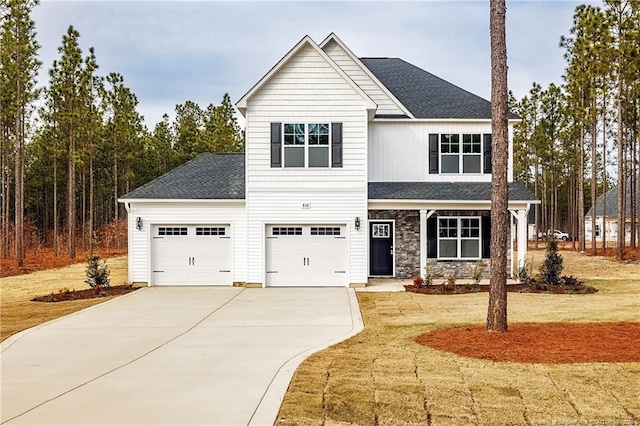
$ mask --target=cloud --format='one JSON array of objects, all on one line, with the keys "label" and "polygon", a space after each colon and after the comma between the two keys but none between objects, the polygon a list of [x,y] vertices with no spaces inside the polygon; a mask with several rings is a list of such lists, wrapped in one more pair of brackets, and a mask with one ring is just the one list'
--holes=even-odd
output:
[{"label": "cloud", "polygon": [[[235,102],[248,90],[306,34],[318,42],[334,31],[358,56],[382,56],[399,57],[485,98],[490,96],[489,7],[485,1],[358,2],[321,2],[121,1],[44,1],[34,12],[40,42],[44,76],[58,54],[56,50],[68,25],[73,24],[80,33],[83,50],[94,45],[101,73],[118,72],[124,75],[126,84],[138,95],[141,112],[150,128],[160,120],[163,112],[172,113],[174,105],[192,99],[204,107],[209,103],[218,103],[227,91]],[[560,35],[568,33],[574,8],[579,3],[566,1],[517,1],[508,3],[507,24],[510,87],[518,97],[525,96],[534,81],[544,84],[561,82],[564,64],[558,42]]]}]

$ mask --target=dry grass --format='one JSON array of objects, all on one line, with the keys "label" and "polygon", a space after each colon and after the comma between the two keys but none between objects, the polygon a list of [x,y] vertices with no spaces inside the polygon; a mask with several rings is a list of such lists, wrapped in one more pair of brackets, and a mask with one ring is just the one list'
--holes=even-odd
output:
[{"label": "dry grass", "polygon": [[[283,425],[414,425],[467,425],[640,424],[640,363],[599,363],[558,365],[501,363],[459,356],[422,346],[415,342],[416,336],[433,329],[463,324],[483,323],[486,316],[487,294],[432,296],[409,293],[358,293],[360,305],[365,322],[365,330],[357,336],[312,356],[299,367],[284,399],[276,425]],[[640,264],[621,264],[602,258],[589,257],[573,252],[563,252],[567,274],[572,274],[599,288],[599,293],[588,295],[509,294],[509,322],[579,322],[640,321]],[[545,254],[536,252],[533,262],[541,262]]]},{"label": "dry grass", "polygon": [[[2,278],[2,284],[0,288],[0,341],[18,332],[68,314],[105,301],[111,298],[102,298],[52,303],[30,302],[33,297],[52,293],[56,293],[65,288],[72,290],[89,288],[85,282],[85,262],[67,267],[36,272],[29,274]],[[110,268],[112,285],[123,284],[127,279],[127,256],[107,259],[107,264]]]}]

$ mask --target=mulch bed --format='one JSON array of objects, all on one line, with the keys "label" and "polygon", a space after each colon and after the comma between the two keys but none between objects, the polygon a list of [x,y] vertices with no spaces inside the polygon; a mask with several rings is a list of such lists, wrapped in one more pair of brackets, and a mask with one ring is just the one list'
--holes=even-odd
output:
[{"label": "mulch bed", "polygon": [[[530,284],[511,284],[507,286],[507,292],[528,293],[561,294],[590,294],[599,291],[596,288],[585,285],[552,285]],[[411,285],[404,285],[406,291],[415,293],[441,295],[464,294],[483,292],[489,292],[489,285],[459,284],[451,285],[442,284],[438,285],[429,285],[418,287]]]},{"label": "mulch bed", "polygon": [[487,332],[485,325],[476,325],[439,329],[419,336],[416,340],[419,344],[464,356],[503,362],[554,364],[589,363],[640,362],[640,351],[637,346],[640,339],[640,322],[613,322],[609,323],[510,323],[508,333]]},{"label": "mulch bed", "polygon": [[90,289],[70,291],[63,290],[56,293],[35,297],[30,301],[39,302],[56,302],[77,300],[116,296],[127,294],[138,289],[140,287],[135,287],[128,285],[122,285],[118,286],[112,286],[107,289],[97,291],[94,289]]}]

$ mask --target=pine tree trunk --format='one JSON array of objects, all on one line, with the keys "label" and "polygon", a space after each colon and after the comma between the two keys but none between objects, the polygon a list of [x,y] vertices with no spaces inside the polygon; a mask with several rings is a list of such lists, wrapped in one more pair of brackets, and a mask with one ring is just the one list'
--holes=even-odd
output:
[{"label": "pine tree trunk", "polygon": [[[607,256],[606,255],[606,219],[607,215],[606,194],[608,189],[607,180],[607,151],[606,128],[606,94],[603,100],[603,114],[602,118],[603,122],[603,136],[602,140],[603,144],[603,163],[602,167],[603,173],[603,209],[602,230],[601,228],[603,255]],[[594,217],[595,215],[595,206],[594,208]]]},{"label": "pine tree trunk", "polygon": [[88,223],[89,231],[89,250],[90,256],[93,256],[93,243],[94,221],[95,199],[94,181],[93,158],[93,153],[91,153],[89,163],[89,216]]},{"label": "pine tree trunk", "polygon": [[14,172],[15,186],[15,257],[17,261],[18,267],[23,267],[25,250],[24,245],[24,136],[22,123],[24,119],[21,105],[18,100],[22,98],[21,93],[20,80],[17,78],[16,91],[16,100],[14,116],[16,145],[15,152],[15,174]]},{"label": "pine tree trunk", "polygon": [[7,153],[7,148],[9,141],[6,127],[2,125],[2,142],[0,155],[1,155],[0,165],[1,169],[2,193],[3,193],[1,207],[0,213],[2,214],[2,229],[1,254],[3,259],[8,258],[9,254],[9,200],[10,196],[9,173],[9,159]]},{"label": "pine tree trunk", "polygon": [[596,210],[597,188],[597,146],[596,142],[597,130],[597,122],[595,112],[595,96],[593,102],[594,114],[594,118],[592,123],[591,152],[592,161],[591,174],[591,204],[593,209],[593,213],[591,216],[591,226],[592,230],[591,237],[591,251],[592,255],[597,255],[596,238]]},{"label": "pine tree trunk", "polygon": [[54,150],[53,161],[53,236],[54,254],[57,258],[59,255],[59,239],[58,241],[59,229],[58,207],[57,200],[57,161],[56,156]]},{"label": "pine tree trunk", "polygon": [[623,132],[622,101],[622,79],[618,76],[617,110],[617,119],[618,123],[617,136],[618,160],[618,182],[617,195],[618,221],[617,256],[618,260],[624,260],[625,238],[625,197],[626,193],[625,188],[625,173],[624,166],[625,158]]},{"label": "pine tree trunk", "polygon": [[584,160],[585,162],[584,147],[585,133],[583,124],[580,124],[580,134],[579,153],[580,158],[578,170],[578,216],[579,224],[578,228],[579,232],[579,247],[580,251],[585,251],[586,247],[585,235],[584,204]]},{"label": "pine tree trunk", "polygon": [[492,174],[491,239],[491,267],[490,290],[487,323],[487,331],[507,332],[507,293],[506,289],[507,271],[507,237],[509,233],[507,169],[508,165],[508,133],[507,110],[508,101],[507,72],[507,58],[505,28],[505,21],[506,9],[505,0],[490,0],[490,21],[492,80]]},{"label": "pine tree trunk", "polygon": [[74,130],[70,128],[68,165],[68,183],[67,206],[68,244],[69,258],[74,259],[76,255],[76,205],[75,194],[76,190],[75,173],[75,139]]}]

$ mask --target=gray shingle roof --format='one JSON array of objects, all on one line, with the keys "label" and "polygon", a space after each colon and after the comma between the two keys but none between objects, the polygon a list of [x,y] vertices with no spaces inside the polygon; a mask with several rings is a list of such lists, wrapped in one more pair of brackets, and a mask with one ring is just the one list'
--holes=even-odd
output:
[{"label": "gray shingle roof", "polygon": [[[416,118],[447,118],[470,119],[491,119],[491,106],[490,102],[405,61],[398,58],[359,58],[363,63]],[[519,118],[514,114],[509,112],[509,118]]]},{"label": "gray shingle roof", "polygon": [[204,153],[159,177],[122,196],[121,199],[231,199],[243,200],[245,196],[245,158],[244,153]]},{"label": "gray shingle roof", "polygon": [[[604,197],[606,197],[606,216],[609,218],[616,218],[618,214],[617,195],[618,190],[617,186],[604,193]],[[630,219],[631,213],[631,194],[630,181],[627,179],[626,190],[626,200],[625,217]],[[600,216],[604,216],[603,194],[596,199],[596,217]],[[593,211],[593,207],[591,207],[585,216],[587,217],[591,217]]]},{"label": "gray shingle roof", "polygon": [[[369,182],[368,187],[368,199],[405,200],[450,201],[486,201],[491,200],[491,182]],[[523,183],[515,182],[509,184],[509,200],[514,201],[538,201],[535,196]]]}]

